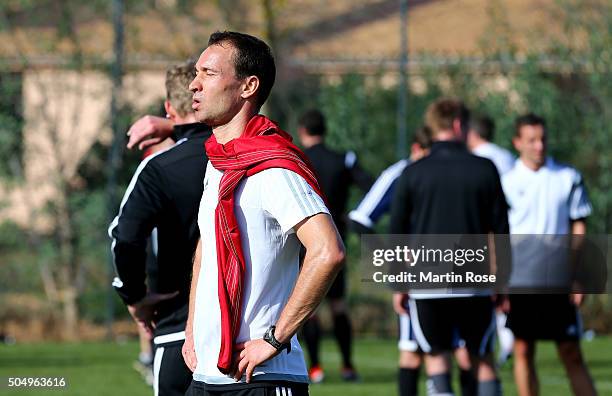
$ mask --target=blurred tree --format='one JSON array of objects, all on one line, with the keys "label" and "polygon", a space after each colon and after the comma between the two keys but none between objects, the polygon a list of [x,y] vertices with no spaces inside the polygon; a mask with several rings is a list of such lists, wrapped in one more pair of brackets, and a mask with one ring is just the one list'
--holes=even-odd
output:
[{"label": "blurred tree", "polygon": [[5,180],[13,182],[19,182],[23,177],[22,169],[23,167],[23,136],[22,132],[23,124],[22,99],[21,95],[22,85],[22,79],[20,74],[15,72],[0,72],[0,108],[0,164],[6,164],[0,167],[0,176]]},{"label": "blurred tree", "polygon": [[[100,260],[101,242],[106,239],[104,231],[108,222],[100,186],[105,178],[104,173],[87,175],[82,165],[74,170],[74,153],[67,145],[73,144],[79,133],[78,125],[83,121],[79,101],[61,101],[71,93],[78,98],[85,80],[84,71],[83,53],[75,28],[75,13],[82,3],[70,0],[60,1],[49,0],[44,2],[12,2],[0,4],[0,17],[2,28],[11,31],[18,28],[19,15],[38,12],[42,8],[50,6],[57,7],[60,22],[54,31],[53,45],[69,45],[70,50],[65,69],[70,71],[71,81],[54,81],[51,85],[36,68],[28,67],[28,59],[16,35],[13,45],[17,48],[24,66],[43,104],[28,122],[37,126],[37,144],[29,147],[27,157],[31,165],[45,158],[46,177],[51,183],[53,194],[42,209],[37,210],[31,197],[26,195],[29,226],[25,231],[28,250],[34,255],[46,298],[56,310],[59,321],[63,326],[62,334],[67,339],[78,339],[79,309],[79,299],[87,285],[87,272],[105,262]],[[0,130],[1,139],[7,140],[23,127],[19,111],[14,108],[6,108],[6,104],[0,101],[0,119],[14,121],[4,123]],[[26,174],[24,161],[16,161],[13,157],[19,150],[9,151],[2,149],[0,153],[2,159],[0,175],[4,176],[9,172],[21,175]],[[104,158],[104,150],[92,150],[87,157],[80,159],[91,163]],[[127,109],[123,109],[123,116],[120,121],[125,130],[128,124]],[[9,98],[10,86],[2,82],[3,98]],[[60,98],[61,108],[50,106],[52,96]],[[70,124],[66,127],[66,115]]]}]

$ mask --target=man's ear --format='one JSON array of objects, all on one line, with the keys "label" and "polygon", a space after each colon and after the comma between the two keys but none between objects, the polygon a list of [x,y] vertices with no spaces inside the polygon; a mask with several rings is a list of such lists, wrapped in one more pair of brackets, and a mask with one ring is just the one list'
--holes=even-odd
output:
[{"label": "man's ear", "polygon": [[461,120],[458,118],[457,118],[453,120],[453,125],[452,123],[453,129],[453,133],[454,131],[455,136],[462,137],[462,127]]},{"label": "man's ear", "polygon": [[512,138],[512,142],[514,147],[516,151],[520,153],[521,142],[520,141],[520,137],[516,136],[513,136]]},{"label": "man's ear", "polygon": [[298,138],[303,145],[303,141],[308,135],[306,129],[304,126],[298,126],[297,130],[297,134]]},{"label": "man's ear", "polygon": [[473,131],[475,130],[469,129],[466,135],[466,141],[468,145],[469,146],[474,143],[476,142],[474,142],[476,139],[476,133]]},{"label": "man's ear", "polygon": [[243,90],[241,94],[241,97],[245,99],[252,98],[254,98],[257,93],[260,83],[259,78],[256,76],[248,76],[245,80],[243,86]]},{"label": "man's ear", "polygon": [[168,118],[174,121],[177,115],[177,113],[176,111],[171,104],[169,100],[165,100],[164,102],[164,106],[166,113],[166,118]]}]

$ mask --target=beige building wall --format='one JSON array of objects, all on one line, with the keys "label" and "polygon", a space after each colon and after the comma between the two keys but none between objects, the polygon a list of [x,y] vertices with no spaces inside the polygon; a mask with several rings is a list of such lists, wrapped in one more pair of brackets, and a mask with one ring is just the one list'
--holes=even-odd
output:
[{"label": "beige building wall", "polygon": [[[23,76],[24,140],[24,183],[17,186],[0,186],[0,193],[6,199],[0,214],[0,220],[9,219],[24,227],[46,228],[47,224],[42,210],[46,202],[58,196],[57,189],[62,180],[71,180],[80,164],[93,144],[98,140],[109,142],[112,136],[109,125],[111,82],[106,74],[96,71],[79,72],[75,71],[46,69],[25,71]],[[164,83],[165,71],[140,71],[125,75],[122,95],[122,99],[138,113],[142,113],[163,98],[165,93]]]}]

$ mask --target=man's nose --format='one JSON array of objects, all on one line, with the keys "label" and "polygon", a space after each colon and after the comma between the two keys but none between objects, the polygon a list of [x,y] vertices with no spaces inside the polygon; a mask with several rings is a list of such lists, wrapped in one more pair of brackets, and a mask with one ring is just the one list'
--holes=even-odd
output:
[{"label": "man's nose", "polygon": [[536,143],[536,147],[535,147],[538,152],[543,151],[544,149],[544,142],[540,141],[539,141],[537,142]]},{"label": "man's nose", "polygon": [[189,85],[189,90],[195,93],[196,92],[200,90],[201,85],[198,83],[197,78],[194,78]]}]

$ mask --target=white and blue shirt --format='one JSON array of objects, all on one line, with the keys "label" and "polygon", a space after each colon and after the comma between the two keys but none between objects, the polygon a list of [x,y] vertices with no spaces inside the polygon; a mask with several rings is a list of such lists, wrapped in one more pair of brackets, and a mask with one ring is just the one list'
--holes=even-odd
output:
[{"label": "white and blue shirt", "polygon": [[[286,169],[272,168],[260,172],[241,181],[235,191],[235,214],[239,227],[246,268],[243,285],[242,322],[235,341],[239,343],[262,338],[269,326],[276,324],[292,292],[299,273],[299,255],[301,244],[294,231],[294,227],[303,220],[318,213],[330,213],[322,199],[300,175]],[[218,201],[219,186],[223,172],[216,169],[209,162],[204,179],[204,188],[198,218],[202,244],[201,265],[197,282],[193,330],[197,365],[193,376],[195,380],[210,384],[236,384],[235,380],[219,371],[217,367],[221,338],[221,314],[218,297],[218,273],[215,234],[215,211]],[[283,352],[255,368],[254,380],[280,380],[296,382],[308,382],[308,376],[302,350],[295,335],[291,340],[291,353]]]},{"label": "white and blue shirt", "polygon": [[502,177],[502,184],[509,208],[509,224],[512,242],[512,254],[513,268],[510,285],[514,287],[536,287],[556,285],[563,286],[570,276],[568,266],[563,264],[567,262],[567,239],[561,236],[571,234],[571,221],[587,218],[593,211],[581,174],[575,169],[548,158],[543,166],[535,171],[529,168],[518,158],[514,167]]},{"label": "white and blue shirt", "polygon": [[404,170],[412,162],[408,159],[402,159],[384,170],[375,182],[357,207],[348,214],[350,219],[368,228],[373,228],[380,217],[390,210],[391,203],[394,189],[397,180]]}]

